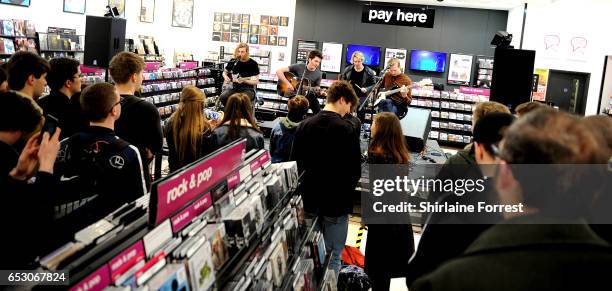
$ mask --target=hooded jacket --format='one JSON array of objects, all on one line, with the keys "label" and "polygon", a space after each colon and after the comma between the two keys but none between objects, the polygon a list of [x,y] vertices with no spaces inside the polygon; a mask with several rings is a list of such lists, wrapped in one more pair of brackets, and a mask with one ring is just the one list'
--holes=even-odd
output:
[{"label": "hooded jacket", "polygon": [[279,121],[273,128],[271,133],[270,142],[270,150],[272,161],[273,163],[277,163],[289,161],[292,146],[295,134],[295,131],[299,125],[299,122],[295,122],[291,121],[288,117],[283,117],[279,119]]}]

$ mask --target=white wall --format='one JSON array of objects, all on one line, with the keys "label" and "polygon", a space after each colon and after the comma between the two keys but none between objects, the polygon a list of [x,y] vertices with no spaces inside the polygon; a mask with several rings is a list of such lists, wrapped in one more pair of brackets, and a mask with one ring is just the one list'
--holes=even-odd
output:
[{"label": "white wall", "polygon": [[[605,55],[612,55],[612,39],[609,30],[612,25],[612,1],[598,0],[585,0],[581,1],[563,0],[549,1],[543,1],[529,4],[526,22],[523,49],[536,49],[536,58],[535,67],[571,71],[590,73],[590,78],[586,111],[586,115],[597,114]],[[572,46],[572,38],[577,38]]]},{"label": "white wall", "polygon": [[[196,60],[201,60],[208,50],[218,50],[221,45],[231,45],[231,43],[212,42],[212,27],[214,12],[229,12],[284,16],[288,16],[290,20],[288,30],[288,47],[260,46],[264,49],[273,51],[273,59],[277,58],[278,52],[285,51],[285,62],[280,63],[273,63],[274,67],[290,64],[291,49],[296,0],[260,0],[256,1],[242,0],[194,0],[193,28],[172,27],[172,16],[173,0],[156,0],[154,23],[144,23],[139,21],[140,5],[141,0],[126,0],[126,7],[125,18],[127,19],[126,38],[133,38],[137,39],[138,35],[154,36],[165,57],[167,65],[172,65],[175,52],[192,52]],[[10,5],[0,5],[0,19],[24,19],[34,21],[37,31],[44,32],[50,26],[72,28],[76,28],[78,34],[85,34],[85,15],[68,13],[63,13],[63,0],[34,0],[29,8]],[[108,0],[104,0],[87,0],[86,15],[103,16]]]},{"label": "white wall", "polygon": [[511,45],[518,49],[520,46],[520,41],[522,34],[522,28],[524,13],[524,5],[520,5],[515,7],[508,10],[508,15],[507,26],[506,31],[513,35],[513,39]]}]

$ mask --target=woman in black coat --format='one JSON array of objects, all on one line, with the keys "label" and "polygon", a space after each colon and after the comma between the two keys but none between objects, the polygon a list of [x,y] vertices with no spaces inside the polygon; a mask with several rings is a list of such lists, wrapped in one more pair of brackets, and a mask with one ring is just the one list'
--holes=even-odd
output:
[{"label": "woman in black coat", "polygon": [[[365,256],[365,270],[372,282],[372,291],[389,290],[391,278],[405,276],[407,263],[414,252],[414,241],[411,223],[407,224],[376,224],[368,225],[368,231]],[[368,149],[368,163],[372,165],[377,164],[407,164],[409,160],[409,155],[398,117],[392,113],[385,112],[376,114],[372,126],[372,139]]]}]

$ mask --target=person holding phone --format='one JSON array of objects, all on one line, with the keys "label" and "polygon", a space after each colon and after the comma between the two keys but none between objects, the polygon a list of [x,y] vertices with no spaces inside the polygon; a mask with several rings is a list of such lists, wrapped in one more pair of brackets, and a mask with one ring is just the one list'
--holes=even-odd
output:
[{"label": "person holding phone", "polygon": [[164,131],[169,150],[169,166],[171,172],[177,171],[182,167],[191,163],[212,152],[213,148],[210,142],[210,136],[213,130],[212,123],[217,121],[209,120],[204,113],[204,106],[206,102],[206,96],[201,90],[194,86],[187,86],[182,90],[178,109],[170,118],[169,121],[165,126]]},{"label": "person holding phone", "polygon": [[[58,128],[53,135],[48,132],[38,132],[29,138],[22,151],[18,153],[14,148],[15,144],[26,134],[34,129],[42,118],[41,114],[30,101],[13,92],[0,93],[6,113],[0,116],[0,167],[1,171],[0,186],[0,193],[4,193],[0,207],[0,228],[7,234],[11,234],[11,239],[3,240],[2,260],[0,260],[0,269],[24,269],[32,263],[37,255],[42,255],[44,251],[49,251],[46,238],[53,219],[52,194],[52,187],[56,181],[53,176],[54,164],[59,148],[59,136],[62,131]],[[37,176],[33,183],[27,183],[33,176]],[[27,218],[20,219],[24,214],[28,214]]]}]

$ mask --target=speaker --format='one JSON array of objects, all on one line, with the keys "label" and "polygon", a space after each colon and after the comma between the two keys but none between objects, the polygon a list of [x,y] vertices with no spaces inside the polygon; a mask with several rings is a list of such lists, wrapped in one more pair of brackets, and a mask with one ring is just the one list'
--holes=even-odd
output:
[{"label": "speaker", "polygon": [[431,110],[419,108],[409,107],[406,116],[400,120],[401,128],[407,142],[409,151],[414,152],[421,152],[424,148],[428,138],[431,128]]},{"label": "speaker", "polygon": [[495,101],[503,104],[507,106],[512,110],[518,105],[525,102],[529,102],[531,98],[534,71],[535,51],[531,50],[506,49],[499,48],[495,50],[490,97],[490,101]]},{"label": "speaker", "polygon": [[126,19],[120,18],[103,17],[91,16],[86,16],[86,23],[84,65],[90,66],[108,68],[110,60],[118,53],[125,50]]}]

